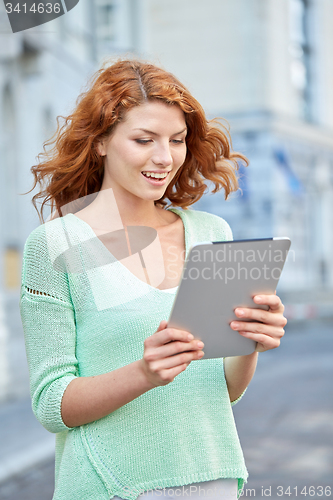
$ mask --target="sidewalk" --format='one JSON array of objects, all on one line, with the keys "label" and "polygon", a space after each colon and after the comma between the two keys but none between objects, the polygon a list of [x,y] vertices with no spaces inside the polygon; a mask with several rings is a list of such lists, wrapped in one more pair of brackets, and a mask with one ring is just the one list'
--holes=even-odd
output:
[{"label": "sidewalk", "polygon": [[0,404],[0,484],[11,477],[21,472],[42,462],[53,458],[55,449],[55,434],[50,433],[44,429],[34,416],[31,407],[31,397],[12,401],[8,400]]},{"label": "sidewalk", "polygon": [[8,329],[8,344],[6,345],[10,394],[5,399],[0,401],[0,483],[42,462],[53,458],[55,449],[55,434],[48,433],[37,420],[32,411],[29,389],[29,375],[26,357],[23,333],[19,310],[19,291],[7,292],[4,302],[6,325]]},{"label": "sidewalk", "polygon": [[285,306],[285,314],[288,320],[301,320],[318,319],[333,318],[333,295],[332,290],[327,290],[323,289],[317,289],[305,290],[294,292],[291,291],[282,293],[280,297]]}]

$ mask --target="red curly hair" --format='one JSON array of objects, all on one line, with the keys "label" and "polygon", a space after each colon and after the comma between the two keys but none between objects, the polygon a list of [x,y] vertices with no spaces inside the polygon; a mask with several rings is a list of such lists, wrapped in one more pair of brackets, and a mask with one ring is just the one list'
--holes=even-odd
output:
[{"label": "red curly hair", "polygon": [[[232,144],[228,130],[216,119],[208,121],[202,107],[186,88],[170,73],[154,65],[136,60],[119,60],[111,66],[98,70],[92,78],[90,88],[78,97],[75,110],[67,117],[57,117],[57,131],[51,139],[43,144],[44,153],[37,155],[46,157],[45,161],[30,168],[35,180],[33,188],[29,192],[39,183],[41,190],[31,199],[42,223],[44,205],[51,200],[51,212],[56,208],[58,214],[63,215],[61,209],[66,204],[100,191],[102,185],[104,169],[104,159],[97,153],[96,146],[99,140],[109,136],[128,110],[152,100],[158,100],[170,105],[178,105],[184,113],[188,131],[186,137],[187,153],[184,163],[168,186],[162,198],[154,202],[162,207],[168,204],[165,199],[171,200],[169,205],[178,206],[185,209],[199,200],[208,186],[203,181],[208,180],[215,184],[214,193],[224,188],[226,200],[230,192],[238,190],[237,172],[240,160],[248,166],[248,160],[244,155],[232,151]],[[36,204],[37,198],[44,198],[40,216]],[[56,143],[51,151],[46,152],[45,146]],[[58,119],[62,118],[66,121],[61,128]],[[49,182],[43,191],[46,178]]]}]

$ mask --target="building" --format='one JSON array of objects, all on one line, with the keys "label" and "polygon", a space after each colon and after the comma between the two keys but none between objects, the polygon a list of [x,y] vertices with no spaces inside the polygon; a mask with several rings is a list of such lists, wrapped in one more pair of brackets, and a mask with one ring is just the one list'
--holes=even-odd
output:
[{"label": "building", "polygon": [[182,2],[150,2],[154,22],[149,23],[148,42],[151,56],[157,59],[184,82],[203,105],[210,117],[220,116],[228,119],[235,149],[243,152],[251,160],[248,169],[241,169],[243,195],[239,192],[225,203],[223,193],[203,197],[195,208],[211,211],[225,218],[233,229],[235,238],[278,236],[289,236],[292,241],[291,253],[280,282],[280,290],[286,300],[298,304],[309,304],[301,313],[312,314],[332,310],[333,268],[331,253],[333,246],[333,84],[332,34],[333,6],[329,0],[237,0],[231,2],[224,0],[186,0]]},{"label": "building", "polygon": [[31,166],[37,163],[37,155],[43,151],[42,145],[56,130],[56,116],[68,114],[87,77],[95,68],[96,60],[94,38],[94,28],[89,11],[92,2],[82,2],[76,9],[50,23],[31,29],[13,34],[2,3],[0,7],[0,168],[2,181],[0,185],[0,253],[1,257],[0,276],[0,335],[0,379],[7,382],[0,383],[0,398],[27,394],[29,388],[28,375],[18,307],[22,254],[24,242],[31,231],[39,225],[38,216],[30,201],[36,190],[26,196],[22,195],[33,187],[33,177],[30,171]]}]

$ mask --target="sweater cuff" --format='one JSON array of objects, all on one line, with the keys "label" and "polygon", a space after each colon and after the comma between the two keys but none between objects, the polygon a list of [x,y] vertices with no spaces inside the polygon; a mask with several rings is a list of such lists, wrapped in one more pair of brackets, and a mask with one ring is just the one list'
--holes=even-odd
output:
[{"label": "sweater cuff", "polygon": [[36,408],[33,401],[33,410],[36,417],[39,421],[49,432],[54,433],[63,432],[61,431],[73,429],[65,425],[62,418],[61,411],[61,405],[63,396],[66,389],[70,382],[78,376],[72,374],[68,374],[52,382],[46,390],[45,405],[41,402],[39,403],[38,408]]},{"label": "sweater cuff", "polygon": [[245,393],[247,389],[248,388],[246,388],[239,397],[235,400],[231,402],[231,406],[232,406],[239,402]]}]

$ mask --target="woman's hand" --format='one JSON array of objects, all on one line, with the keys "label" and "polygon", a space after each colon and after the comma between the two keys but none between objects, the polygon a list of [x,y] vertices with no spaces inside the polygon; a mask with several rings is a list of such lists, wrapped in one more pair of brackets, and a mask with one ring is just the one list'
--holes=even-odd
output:
[{"label": "woman's hand", "polygon": [[157,331],[145,340],[144,345],[144,354],[141,362],[143,370],[149,382],[155,386],[168,385],[180,373],[185,370],[192,360],[201,359],[204,354],[202,350],[204,343],[194,339],[193,335],[188,332],[172,328],[167,328],[167,321],[163,320],[160,324]]},{"label": "woman's hand", "polygon": [[235,311],[236,316],[241,319],[251,319],[251,322],[241,322],[233,321],[229,324],[233,330],[237,330],[242,336],[249,338],[257,342],[256,352],[263,352],[280,346],[280,340],[285,333],[284,328],[288,320],[283,316],[284,308],[280,298],[276,295],[259,295],[252,298],[256,304],[269,305],[269,311],[260,309],[248,308],[236,308]]}]

